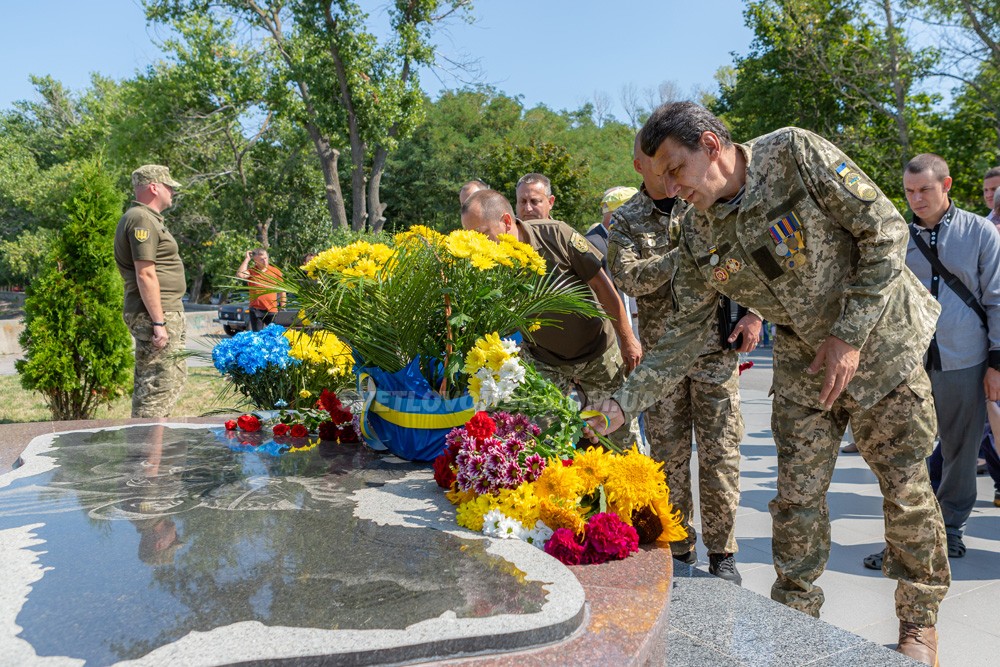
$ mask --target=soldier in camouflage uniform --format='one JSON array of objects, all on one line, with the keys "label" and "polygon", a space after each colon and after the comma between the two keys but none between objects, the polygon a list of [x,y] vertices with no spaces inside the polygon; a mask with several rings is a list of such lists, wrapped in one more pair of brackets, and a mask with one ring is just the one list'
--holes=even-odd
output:
[{"label": "soldier in camouflage uniform", "polygon": [[704,345],[701,334],[714,314],[718,293],[726,294],[775,323],[772,425],[778,456],[777,496],[770,503],[773,525],[773,557],[777,576],[771,598],[817,617],[825,596],[815,582],[826,565],[830,548],[829,514],[826,499],[842,433],[850,419],[860,452],[877,477],[884,496],[886,551],[883,574],[898,580],[895,601],[900,624],[899,652],[932,665],[937,661],[936,611],[951,582],[941,512],[931,489],[925,459],[931,451],[936,425],[929,381],[922,362],[941,309],[905,265],[907,226],[890,201],[844,153],[822,138],[801,129],[785,128],[741,145],[733,144],[723,123],[700,106],[683,101],[659,107],[642,129],[642,151],[653,156],[653,167],[668,194],[679,196],[693,205],[682,226],[678,264],[671,290],[677,309],[667,317],[664,334],[611,402],[600,405],[616,428],[624,416],[649,406],[684,377]]},{"label": "soldier in camouflage uniform", "polygon": [[162,211],[171,206],[174,189],[181,185],[171,178],[167,166],[145,165],[131,173],[135,201],[119,221],[114,242],[115,261],[126,285],[123,316],[135,340],[135,361],[132,417],[165,417],[170,415],[186,381],[186,361],[177,354],[185,350],[186,324],[182,300],[186,287],[184,267],[180,257],[177,243],[165,226]]},{"label": "soldier in camouflage uniform", "polygon": [[[739,501],[739,446],[744,430],[739,407],[738,352],[721,344],[718,319],[712,318],[710,328],[703,333],[704,346],[689,373],[646,412],[646,429],[653,457],[663,462],[672,505],[683,514],[687,537],[670,545],[675,558],[690,565],[695,563],[696,532],[690,521],[693,511],[690,468],[692,451],[692,426],[697,437],[703,540],[709,555],[710,573],[741,584],[734,556],[738,549],[735,534],[735,516]],[[652,346],[665,332],[665,320],[672,311],[671,284],[676,263],[680,221],[688,206],[683,202],[666,196],[657,180],[651,177],[650,158],[640,152],[638,138],[633,160],[636,171],[645,177],[642,189],[612,214],[607,258],[609,269],[619,288],[637,298],[641,344]],[[751,351],[759,338],[761,321],[756,315],[748,315],[742,350]]]}]

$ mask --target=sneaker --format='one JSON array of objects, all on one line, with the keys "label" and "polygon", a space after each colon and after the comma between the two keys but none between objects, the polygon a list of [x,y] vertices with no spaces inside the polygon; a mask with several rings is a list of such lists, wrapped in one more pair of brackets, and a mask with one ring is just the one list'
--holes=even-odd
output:
[{"label": "sneaker", "polygon": [[709,573],[722,579],[741,585],[742,579],[737,569],[734,554],[730,553],[724,553],[722,554],[709,554]]},{"label": "sneaker", "polygon": [[673,554],[673,558],[678,561],[687,565],[695,565],[697,562],[697,556],[696,551],[693,549],[688,552],[683,554]]},{"label": "sneaker", "polygon": [[896,651],[912,659],[927,665],[938,666],[937,652],[938,638],[935,626],[924,626],[901,621],[900,624],[898,645]]}]

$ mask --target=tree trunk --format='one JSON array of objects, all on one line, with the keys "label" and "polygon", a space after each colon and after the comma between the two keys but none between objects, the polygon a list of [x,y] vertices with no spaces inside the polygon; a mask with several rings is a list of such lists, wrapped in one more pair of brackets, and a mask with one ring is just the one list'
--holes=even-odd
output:
[{"label": "tree trunk", "polygon": [[256,224],[257,234],[261,247],[266,248],[270,248],[269,237],[269,228],[273,218],[269,217],[268,219],[262,222],[257,222]]},{"label": "tree trunk", "polygon": [[896,108],[894,119],[897,128],[901,150],[900,156],[904,169],[911,153],[908,123],[906,117],[906,98],[908,87],[907,82],[903,81],[903,75],[900,71],[899,54],[891,0],[883,0],[883,8],[886,19],[886,34],[888,41],[892,83]]},{"label": "tree trunk", "polygon": [[203,267],[197,267],[192,274],[193,276],[189,290],[189,303],[200,303],[200,297],[204,280],[204,271]]},{"label": "tree trunk", "polygon": [[346,210],[339,181],[338,164],[340,152],[331,146],[328,140],[321,134],[316,126],[309,122],[306,127],[315,147],[324,177],[327,206],[331,217],[333,230],[335,230],[347,224]]},{"label": "tree trunk", "polygon": [[369,224],[370,231],[377,233],[383,229],[386,220],[383,214],[387,206],[380,201],[380,191],[381,179],[385,168],[388,152],[384,147],[380,146],[376,151],[373,160],[371,174],[368,185],[368,202]]}]

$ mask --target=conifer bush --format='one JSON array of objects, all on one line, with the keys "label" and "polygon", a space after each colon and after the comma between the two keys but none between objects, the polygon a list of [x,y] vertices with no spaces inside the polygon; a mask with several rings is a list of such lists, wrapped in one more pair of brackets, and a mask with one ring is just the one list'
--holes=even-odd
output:
[{"label": "conifer bush", "polygon": [[25,358],[15,363],[22,387],[42,393],[55,420],[91,419],[97,408],[130,390],[133,359],[130,334],[122,318],[123,284],[114,262],[113,247],[115,229],[122,210],[123,198],[99,161],[89,161],[77,170],[64,207],[67,216],[41,274],[28,288],[25,304],[25,329],[20,338]]}]

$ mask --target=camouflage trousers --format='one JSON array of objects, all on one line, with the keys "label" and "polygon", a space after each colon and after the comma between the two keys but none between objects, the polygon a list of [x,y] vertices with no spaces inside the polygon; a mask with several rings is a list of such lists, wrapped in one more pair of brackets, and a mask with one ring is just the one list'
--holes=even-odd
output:
[{"label": "camouflage trousers", "polygon": [[935,625],[938,608],[951,582],[942,514],[931,487],[925,458],[930,454],[937,426],[929,380],[923,368],[919,369],[866,412],[848,394],[842,394],[830,411],[806,407],[782,397],[778,388],[772,406],[772,427],[778,455],[777,495],[769,504],[773,522],[773,558],[777,576],[771,592],[772,599],[817,617],[825,598],[822,589],[814,583],[825,568],[830,552],[830,523],[826,494],[831,480],[842,435],[850,419],[859,451],[876,476],[883,494],[886,550],[882,573],[898,581],[895,596],[896,615],[902,620],[923,625]]},{"label": "camouflage trousers", "polygon": [[187,375],[186,360],[177,355],[185,349],[186,337],[186,320],[183,312],[166,312],[164,318],[169,339],[167,346],[162,349],[154,348],[152,341],[153,332],[150,317],[144,313],[125,313],[123,317],[135,341],[135,360],[132,417],[136,418],[165,417],[169,416],[184,386]]},{"label": "camouflage trousers", "polygon": [[[558,386],[568,396],[575,390],[583,395],[578,397],[584,405],[597,403],[611,397],[622,385],[626,378],[626,371],[618,344],[615,340],[610,347],[599,357],[589,362],[560,366],[546,364],[531,357],[531,362],[541,375]],[[620,428],[608,436],[611,441],[624,448],[629,448],[634,444],[641,443],[638,421],[637,417],[628,423],[626,428]]]},{"label": "camouflage trousers", "polygon": [[744,431],[743,420],[740,412],[738,354],[731,351],[722,351],[701,356],[684,379],[646,413],[646,431],[650,444],[652,457],[665,463],[664,470],[673,508],[681,513],[688,536],[683,540],[671,543],[672,553],[679,555],[689,553],[695,546],[697,534],[690,521],[694,513],[691,486],[692,428],[696,436],[700,503],[704,544],[709,553],[734,553],[738,550],[735,534],[735,516],[740,497],[739,482],[740,444]]}]

